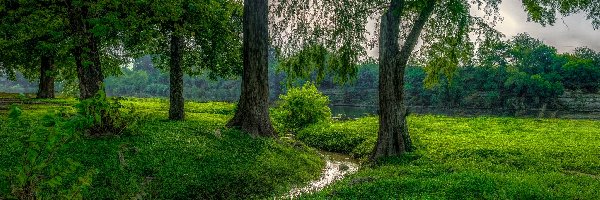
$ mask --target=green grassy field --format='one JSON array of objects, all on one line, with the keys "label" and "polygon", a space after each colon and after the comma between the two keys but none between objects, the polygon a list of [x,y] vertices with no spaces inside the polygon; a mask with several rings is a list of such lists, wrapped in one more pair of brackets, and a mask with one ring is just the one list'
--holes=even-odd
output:
[{"label": "green grassy field", "polygon": [[[376,166],[367,167],[320,192],[302,197],[308,199],[487,199],[600,199],[600,130],[600,121],[548,119],[522,119],[498,117],[486,117],[464,118],[437,116],[419,116],[409,117],[409,127],[417,150],[400,158],[384,160]],[[361,158],[369,155],[366,147],[372,148],[375,142],[377,126],[377,117],[366,117],[355,121],[337,122],[327,125],[319,125],[311,127],[299,134],[299,138],[312,146],[349,153]]]},{"label": "green grassy field", "polygon": [[[365,166],[358,172],[316,193],[300,196],[304,199],[600,199],[600,121],[493,117],[464,118],[426,115],[409,116],[410,131],[417,150],[402,157],[384,160],[373,166]],[[98,171],[92,178],[91,187],[83,192],[84,199],[186,199],[190,198],[211,199],[263,199],[281,195],[294,186],[303,184],[318,177],[324,162],[315,151],[293,141],[254,138],[234,130],[223,129],[224,124],[231,116],[235,108],[233,104],[215,102],[207,103],[186,102],[186,122],[167,122],[168,101],[156,99],[122,99],[122,112],[137,116],[123,135],[100,138],[80,138],[59,151],[60,159],[70,158],[81,163],[83,167],[63,179],[71,182],[91,168]],[[365,117],[357,120],[339,121],[311,126],[299,132],[296,138],[308,145],[320,149],[348,154],[364,160],[375,144],[378,124],[376,117]],[[10,175],[22,161],[22,150],[12,144],[35,132],[50,131],[43,124],[45,115],[51,110],[63,110],[74,113],[75,100],[53,100],[45,102],[53,104],[22,104],[23,112],[17,124],[7,117],[7,111],[0,111],[0,171]],[[10,183],[5,176],[0,176],[0,197],[10,195]]]},{"label": "green grassy field", "polygon": [[[124,106],[123,111],[134,108],[137,122],[131,122],[131,126],[123,135],[101,138],[84,138],[74,141],[59,152],[60,161],[69,158],[82,164],[82,168],[68,176],[61,178],[67,182],[74,182],[75,177],[80,176],[90,169],[95,169],[98,173],[92,177],[92,186],[83,193],[84,199],[217,199],[267,198],[282,194],[294,186],[302,184],[319,176],[324,163],[315,151],[305,147],[271,139],[256,139],[238,131],[223,129],[225,123],[233,114],[234,105],[225,103],[186,103],[186,122],[167,122],[168,101],[153,99],[132,99],[120,101]],[[34,132],[43,132],[49,129],[41,125],[44,114],[51,110],[65,109],[69,112],[74,112],[71,105],[77,101],[69,100],[52,100],[56,105],[22,105],[23,112],[18,125],[6,117],[6,111],[0,112],[0,168],[6,174],[15,173],[15,167],[21,165],[22,151],[11,144]],[[10,194],[10,183],[5,176],[0,176],[0,199]]]}]

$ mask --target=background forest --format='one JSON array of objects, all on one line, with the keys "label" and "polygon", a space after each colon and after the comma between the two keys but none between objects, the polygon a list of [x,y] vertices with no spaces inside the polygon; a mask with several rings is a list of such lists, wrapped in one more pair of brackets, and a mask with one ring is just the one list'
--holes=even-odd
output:
[{"label": "background forest", "polygon": [[[425,85],[426,72],[424,67],[412,65],[408,67],[405,76],[406,83],[405,88],[406,92],[405,99],[409,106],[419,106],[443,108],[509,109],[513,110],[539,108],[544,107],[558,109],[565,109],[556,99],[567,92],[588,94],[598,93],[600,86],[600,53],[585,47],[577,48],[574,52],[560,53],[554,48],[524,33],[514,37],[508,41],[489,43],[490,48],[480,50],[474,63],[460,67],[449,76],[441,75],[437,83],[430,86]],[[121,68],[121,75],[108,77],[105,82],[107,95],[112,96],[141,97],[161,97],[165,98],[169,96],[169,74],[155,67],[149,55],[135,60],[135,62]],[[357,106],[368,106],[377,105],[377,84],[379,69],[375,62],[366,62],[358,67],[355,79],[345,84],[336,83],[331,75],[318,82],[318,88],[328,96],[332,105]],[[211,79],[207,75],[191,76],[186,75],[184,79],[184,95],[186,99],[201,101],[218,101],[235,102],[239,99],[240,85],[240,78],[226,79]],[[21,93],[35,93],[37,89],[36,77],[25,78],[20,73],[8,79],[4,76],[1,80],[2,92]],[[270,101],[275,102],[281,94],[285,93],[288,83],[285,72],[278,70],[276,59],[272,52],[269,74]],[[63,95],[70,96],[77,95],[77,86],[72,82],[64,81],[56,87]],[[291,85],[300,85],[305,82],[298,80]]]}]

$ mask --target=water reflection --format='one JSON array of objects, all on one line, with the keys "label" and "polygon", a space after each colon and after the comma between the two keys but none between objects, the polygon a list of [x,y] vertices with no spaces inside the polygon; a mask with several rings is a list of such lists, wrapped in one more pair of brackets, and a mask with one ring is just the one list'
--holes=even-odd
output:
[{"label": "water reflection", "polygon": [[314,192],[322,189],[336,181],[339,180],[348,175],[354,173],[358,170],[359,166],[358,161],[355,160],[346,155],[322,151],[321,154],[324,158],[326,162],[326,166],[322,171],[320,178],[311,182],[304,187],[298,188],[294,188],[285,196],[281,199],[292,199],[300,195]]},{"label": "water reflection", "polygon": [[358,118],[370,115],[374,115],[377,114],[377,107],[375,106],[367,106],[369,107],[361,106],[362,107],[354,106],[348,106],[332,105],[334,106],[330,106],[330,108],[334,117],[342,115],[342,118]]}]

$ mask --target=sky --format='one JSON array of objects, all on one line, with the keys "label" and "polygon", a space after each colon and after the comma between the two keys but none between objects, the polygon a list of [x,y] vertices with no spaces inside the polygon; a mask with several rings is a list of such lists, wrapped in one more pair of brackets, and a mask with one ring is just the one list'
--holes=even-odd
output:
[{"label": "sky", "polygon": [[[496,29],[503,33],[506,37],[505,39],[509,39],[517,34],[527,32],[534,38],[541,40],[546,44],[557,48],[559,53],[566,53],[571,52],[578,47],[588,47],[600,53],[600,29],[594,31],[591,20],[587,20],[584,14],[576,14],[566,17],[558,16],[556,23],[552,26],[543,26],[534,22],[527,22],[527,15],[520,0],[504,0],[500,7],[500,14],[503,19],[496,24]],[[377,57],[378,53],[378,48],[368,49],[368,55]],[[367,25],[367,29],[372,33],[375,28],[375,24],[373,20]],[[482,15],[482,11],[480,11],[474,6],[471,11],[475,15]]]},{"label": "sky", "polygon": [[519,33],[527,32],[533,37],[541,40],[548,45],[556,47],[559,52],[570,52],[577,47],[586,46],[596,51],[600,51],[600,30],[594,30],[590,20],[586,20],[585,15],[579,14],[557,19],[556,23],[552,26],[548,26],[544,27],[534,22],[527,22],[527,15],[522,6],[521,1],[511,0],[507,0],[502,3],[500,7],[500,13],[504,20],[495,27],[509,38]]}]

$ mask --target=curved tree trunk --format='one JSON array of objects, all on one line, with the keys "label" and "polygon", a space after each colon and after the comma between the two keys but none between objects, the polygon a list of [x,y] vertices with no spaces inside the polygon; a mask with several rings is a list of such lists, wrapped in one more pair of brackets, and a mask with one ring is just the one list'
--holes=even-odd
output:
[{"label": "curved tree trunk", "polygon": [[53,98],[55,97],[54,90],[54,77],[53,73],[54,67],[53,59],[49,56],[42,56],[41,58],[40,73],[39,88],[38,86],[37,98]]},{"label": "curved tree trunk", "polygon": [[410,57],[417,43],[425,24],[432,13],[435,6],[435,0],[429,0],[426,5],[420,13],[404,43],[401,50],[398,42],[400,30],[399,27],[401,19],[400,14],[404,7],[404,0],[392,0],[391,4],[387,11],[383,14],[380,26],[379,57],[380,76],[379,81],[379,127],[377,144],[370,158],[372,162],[381,157],[394,156],[413,150],[412,143],[409,135],[406,117],[409,114],[403,100],[404,90],[404,73]]},{"label": "curved tree trunk", "polygon": [[184,120],[184,108],[183,85],[183,70],[181,65],[183,40],[181,36],[176,33],[176,27],[174,27],[171,34],[170,49],[170,86],[170,97],[169,120]]},{"label": "curved tree trunk", "polygon": [[244,0],[243,35],[243,62],[244,66],[242,80],[242,89],[240,98],[235,116],[227,124],[228,127],[235,127],[247,132],[255,136],[277,137],[270,120],[268,108],[268,95],[269,97],[268,79],[268,0]]}]

